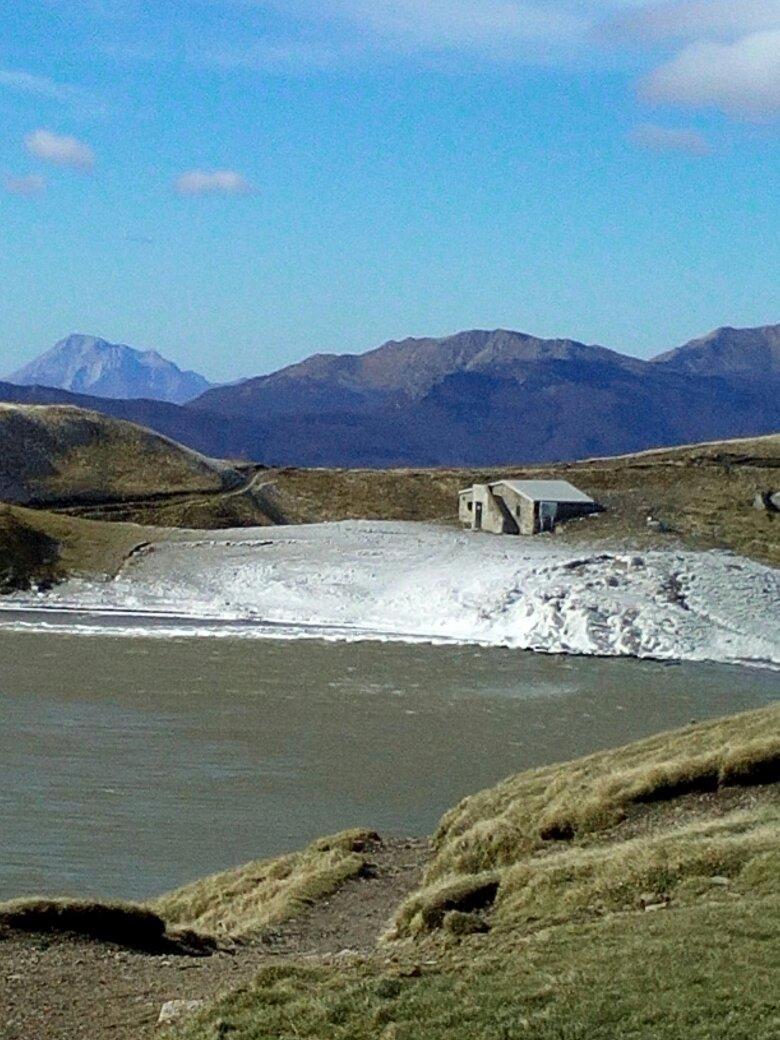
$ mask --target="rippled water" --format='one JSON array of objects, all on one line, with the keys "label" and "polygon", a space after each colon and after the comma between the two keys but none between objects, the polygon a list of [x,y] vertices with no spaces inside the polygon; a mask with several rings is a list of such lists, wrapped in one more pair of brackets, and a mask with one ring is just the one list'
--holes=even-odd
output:
[{"label": "rippled water", "polygon": [[353,825],[368,825],[390,833],[430,833],[442,812],[464,796],[517,770],[582,754],[690,721],[766,704],[780,695],[777,673],[723,666],[559,657],[469,647],[303,641],[123,638],[0,631],[0,899],[40,891],[140,898],[237,863],[298,847],[312,838]]}]

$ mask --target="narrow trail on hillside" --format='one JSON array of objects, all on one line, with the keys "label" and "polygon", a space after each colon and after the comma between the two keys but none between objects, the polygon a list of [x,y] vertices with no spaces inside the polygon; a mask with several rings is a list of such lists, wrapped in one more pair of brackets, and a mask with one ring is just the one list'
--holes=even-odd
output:
[{"label": "narrow trail on hillside", "polygon": [[265,933],[262,940],[204,957],[155,955],[127,950],[113,945],[71,937],[0,932],[0,1040],[149,1040],[156,1035],[161,1006],[169,1000],[209,1000],[251,979],[265,965],[303,957],[320,957],[327,960],[347,952],[369,952],[374,948],[399,902],[417,885],[430,850],[425,839],[387,839],[370,851],[370,866],[363,876],[346,882],[333,896],[310,907],[295,919]]}]

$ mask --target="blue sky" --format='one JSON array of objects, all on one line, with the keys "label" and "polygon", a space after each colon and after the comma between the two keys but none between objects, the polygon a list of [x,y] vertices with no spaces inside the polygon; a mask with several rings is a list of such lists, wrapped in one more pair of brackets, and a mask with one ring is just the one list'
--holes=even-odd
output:
[{"label": "blue sky", "polygon": [[10,370],[76,329],[160,352],[217,380],[264,372],[317,351],[362,351],[392,337],[444,334],[468,327],[509,327],[545,336],[565,335],[647,357],[721,324],[750,325],[780,321],[779,120],[780,112],[780,0],[247,0],[19,0],[0,9],[0,372]]}]

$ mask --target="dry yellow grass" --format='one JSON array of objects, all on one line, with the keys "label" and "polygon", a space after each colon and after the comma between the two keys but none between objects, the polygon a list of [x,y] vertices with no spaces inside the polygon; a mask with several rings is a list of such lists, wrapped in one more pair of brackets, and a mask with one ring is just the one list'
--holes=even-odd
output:
[{"label": "dry yellow grass", "polygon": [[693,822],[676,828],[662,829],[659,833],[591,847],[571,847],[509,867],[502,879],[502,892],[494,920],[495,927],[538,927],[624,910],[636,909],[643,896],[658,906],[673,900],[676,907],[704,896],[735,896],[746,883],[743,872],[765,857],[777,853],[780,834],[780,806],[760,804],[750,809],[736,811],[717,819]]},{"label": "dry yellow grass", "polygon": [[182,926],[201,933],[238,939],[246,939],[268,927],[290,918],[312,903],[331,894],[345,881],[360,874],[367,863],[365,852],[377,835],[365,830],[351,830],[328,838],[320,839],[302,851],[277,858],[255,862],[199,880],[154,900],[148,906],[171,925]]},{"label": "dry yellow grass", "polygon": [[228,467],[214,463],[195,452],[142,427],[96,413],[67,406],[43,406],[0,404],[0,499],[17,503],[120,499],[184,491],[220,491],[230,479]]},{"label": "dry yellow grass", "polygon": [[[571,480],[607,508],[596,517],[561,527],[558,537],[571,542],[629,543],[633,546],[667,545],[675,536],[696,546],[722,546],[780,566],[780,516],[753,509],[753,500],[757,491],[776,490],[780,485],[780,434],[766,437],[671,448],[618,457],[531,467],[506,466],[489,468],[364,470],[286,468],[267,471],[267,496],[292,523],[347,520],[351,518],[456,521],[458,490],[475,482],[488,482],[502,478],[561,478]],[[648,530],[645,519],[651,514],[662,519],[675,533],[661,537]]]},{"label": "dry yellow grass", "polygon": [[165,537],[166,532],[126,523],[110,524],[73,518],[44,511],[0,504],[0,592],[54,581],[69,575],[114,576],[132,549],[144,542]]},{"label": "dry yellow grass", "polygon": [[[602,889],[619,888],[614,878],[623,878],[632,893],[675,854],[677,866],[670,876],[676,884],[698,870],[703,862],[724,865],[736,848],[740,869],[780,844],[780,816],[762,807],[709,830],[695,826],[670,831],[593,852],[588,846],[622,821],[630,805],[666,801],[694,792],[709,792],[728,785],[746,786],[775,783],[780,779],[780,705],[742,715],[705,723],[562,765],[546,767],[511,777],[496,787],[468,798],[444,817],[434,840],[435,853],[422,887],[399,911],[396,934],[412,933],[436,923],[438,909],[466,909],[450,896],[454,885],[466,891],[492,876],[498,877],[497,920],[509,920],[525,898],[537,885],[552,891],[557,884],[586,892],[585,901]],[[575,884],[577,877],[589,877],[599,875],[591,887]],[[728,835],[730,827],[738,838],[733,842]]]},{"label": "dry yellow grass", "polygon": [[207,949],[218,939],[248,940],[268,927],[289,919],[314,903],[331,895],[348,879],[360,875],[368,862],[367,855],[378,837],[374,832],[356,829],[318,840],[300,852],[249,864],[199,880],[144,904],[43,897],[31,897],[0,903],[0,933],[5,929],[50,934],[71,934],[153,952],[176,948],[197,952]]},{"label": "dry yellow grass", "polygon": [[[777,737],[780,705],[760,711],[690,727],[572,763],[522,774],[467,800],[446,816],[436,838],[436,856],[423,884],[398,910],[394,943],[369,956],[336,962],[277,962],[262,970],[254,983],[235,990],[186,1023],[175,1034],[182,1040],[207,1040],[226,1035],[243,1040],[549,1040],[773,1040],[778,1034],[777,976],[780,971],[780,786],[777,782]],[[544,841],[539,832],[552,803],[564,808],[568,820],[583,796],[603,806],[603,815],[586,813],[589,829],[565,841]],[[740,781],[740,787],[682,795],[704,776]],[[621,804],[629,816],[614,827]],[[634,797],[664,799],[658,803],[629,801]]]}]

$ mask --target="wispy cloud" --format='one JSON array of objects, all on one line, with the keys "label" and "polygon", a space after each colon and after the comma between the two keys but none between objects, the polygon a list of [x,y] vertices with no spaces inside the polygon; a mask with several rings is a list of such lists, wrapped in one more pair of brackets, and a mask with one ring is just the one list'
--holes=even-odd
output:
[{"label": "wispy cloud", "polygon": [[288,32],[275,36],[257,36],[241,44],[211,48],[209,56],[219,64],[287,72],[318,71],[398,57],[407,58],[466,52],[490,59],[505,60],[524,56],[537,58],[585,39],[589,23],[581,8],[581,0],[321,0],[316,5],[309,0],[248,0],[248,6],[272,9]]},{"label": "wispy cloud", "polygon": [[643,40],[725,38],[733,38],[780,27],[780,0],[666,0],[666,2],[643,3],[616,14],[609,24],[613,30],[625,36]]},{"label": "wispy cloud", "polygon": [[583,21],[566,2],[534,2],[530,0],[332,0],[328,6],[334,16],[347,19],[386,38],[390,37],[428,47],[468,47],[503,44],[508,41],[555,40],[575,34],[583,27]]},{"label": "wispy cloud", "polygon": [[215,194],[230,195],[245,195],[252,194],[255,189],[244,175],[232,170],[207,171],[203,170],[191,170],[180,175],[174,182],[174,188],[178,194],[188,196],[211,195]]},{"label": "wispy cloud", "polygon": [[754,33],[730,42],[705,40],[691,43],[670,60],[651,73],[641,84],[641,96],[650,101],[701,107],[717,107],[732,115],[758,121],[770,119],[780,114],[780,28],[774,31]]},{"label": "wispy cloud", "polygon": [[40,76],[21,69],[0,68],[0,87],[20,94],[24,94],[69,106],[84,115],[101,114],[105,109],[104,104],[87,90],[75,85],[62,83],[45,76]]},{"label": "wispy cloud", "polygon": [[347,47],[326,41],[301,41],[293,39],[260,39],[239,47],[234,46],[214,48],[203,55],[207,63],[225,69],[241,68],[271,73],[300,75],[310,72],[334,70],[342,65],[353,62],[357,56],[359,45]]},{"label": "wispy cloud", "polygon": [[43,161],[59,166],[68,167],[85,172],[92,171],[95,163],[95,155],[91,147],[74,137],[66,135],[60,135],[44,129],[38,129],[28,134],[24,140],[25,147],[28,153]]},{"label": "wispy cloud", "polygon": [[[481,64],[514,62],[589,68],[651,69],[637,78],[642,102],[717,108],[737,118],[766,119],[778,113],[780,0],[193,0],[177,23],[182,32],[156,35],[148,30],[158,16],[141,19],[139,0],[125,0],[147,31],[132,39],[121,37],[121,53],[149,60],[170,60],[174,46],[188,62],[224,69],[241,68],[286,75],[374,68],[379,64],[402,61],[461,69]],[[76,98],[75,88],[15,70],[0,71],[0,84],[64,101]],[[197,195],[210,191],[246,191],[212,185],[183,191]],[[210,11],[210,17],[202,20],[190,9]]]},{"label": "wispy cloud", "polygon": [[19,176],[9,175],[4,178],[4,187],[8,193],[24,197],[32,197],[40,195],[46,190],[46,183],[45,178],[37,174],[28,174],[30,175]]},{"label": "wispy cloud", "polygon": [[701,157],[711,154],[712,149],[706,138],[696,130],[680,128],[671,128],[653,124],[643,124],[634,128],[629,134],[630,141],[638,147],[658,152],[671,151],[680,152],[693,156]]}]

